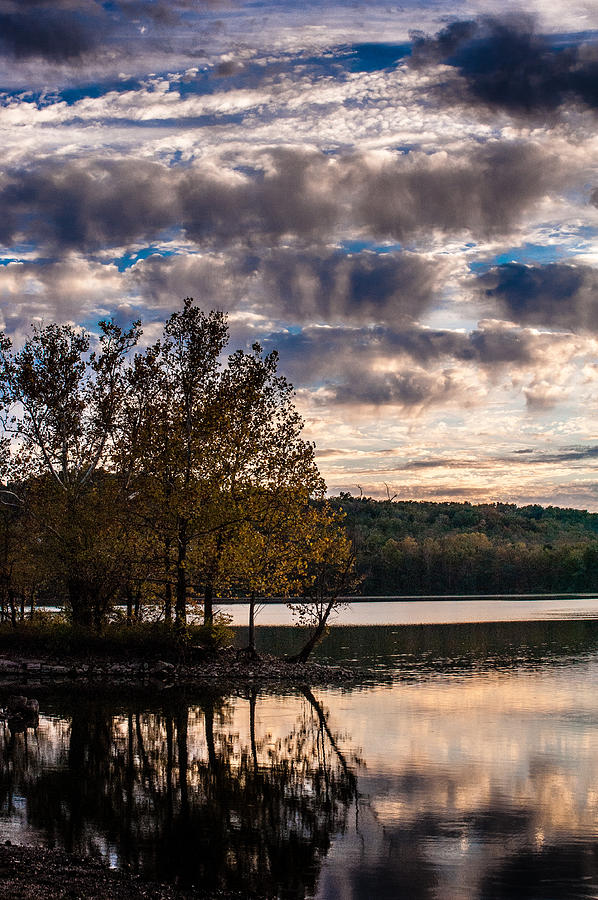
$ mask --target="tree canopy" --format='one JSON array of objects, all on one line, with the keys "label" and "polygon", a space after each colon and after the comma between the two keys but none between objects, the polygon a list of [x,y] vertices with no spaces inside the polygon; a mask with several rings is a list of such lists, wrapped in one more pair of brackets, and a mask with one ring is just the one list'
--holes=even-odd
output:
[{"label": "tree canopy", "polygon": [[124,601],[129,618],[149,606],[184,630],[190,605],[201,607],[206,624],[213,623],[214,600],[234,594],[257,600],[269,595],[307,594],[315,582],[315,564],[326,545],[329,565],[345,571],[351,553],[339,516],[322,506],[325,487],[315,461],[314,445],[302,437],[303,422],[295,407],[293,387],[278,372],[278,353],[264,353],[259,345],[224,356],[228,342],[227,318],[220,312],[205,313],[188,297],[166,322],[159,340],[140,350],[141,326],[137,321],[127,330],[110,321],[100,322],[95,336],[69,325],[35,326],[22,347],[15,349],[7,336],[0,335],[0,407],[4,434],[2,447],[5,544],[2,607],[8,609],[11,595],[36,591],[63,598],[74,623],[101,630],[114,604]]}]

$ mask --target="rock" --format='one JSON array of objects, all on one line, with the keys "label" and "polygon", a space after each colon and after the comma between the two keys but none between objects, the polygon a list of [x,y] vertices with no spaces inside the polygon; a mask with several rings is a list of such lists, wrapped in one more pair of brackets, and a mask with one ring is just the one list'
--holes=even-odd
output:
[{"label": "rock", "polygon": [[6,710],[6,716],[10,730],[14,733],[23,731],[27,728],[36,728],[39,722],[39,704],[37,700],[32,698],[29,699],[22,695],[16,695],[8,698]]},{"label": "rock", "polygon": [[35,699],[31,698],[26,701],[26,709],[30,716],[31,715],[39,716],[39,702]]},{"label": "rock", "polygon": [[160,668],[167,671],[172,671],[176,668],[174,664],[167,661],[161,660],[156,661],[156,667]]},{"label": "rock", "polygon": [[151,672],[152,677],[169,678],[173,678],[175,671],[175,666],[171,663],[159,659],[152,667]]},{"label": "rock", "polygon": [[53,674],[66,675],[70,674],[70,670],[67,666],[61,665],[53,665],[52,670]]},{"label": "rock", "polygon": [[27,704],[28,700],[26,696],[20,695],[13,695],[8,698],[6,710],[9,715],[23,714],[27,712]]},{"label": "rock", "polygon": [[0,659],[0,673],[12,673],[18,671],[20,668],[20,664],[14,660],[4,659]]}]

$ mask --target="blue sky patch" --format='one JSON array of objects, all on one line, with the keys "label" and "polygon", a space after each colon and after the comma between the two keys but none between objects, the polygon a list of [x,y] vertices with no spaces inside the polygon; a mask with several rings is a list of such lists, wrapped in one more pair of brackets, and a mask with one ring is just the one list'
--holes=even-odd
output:
[{"label": "blue sky patch", "polygon": [[138,262],[146,259],[152,256],[168,257],[176,255],[176,251],[170,250],[161,250],[155,247],[148,247],[133,253],[125,253],[122,257],[112,260],[117,266],[119,272],[122,272],[136,264]]}]

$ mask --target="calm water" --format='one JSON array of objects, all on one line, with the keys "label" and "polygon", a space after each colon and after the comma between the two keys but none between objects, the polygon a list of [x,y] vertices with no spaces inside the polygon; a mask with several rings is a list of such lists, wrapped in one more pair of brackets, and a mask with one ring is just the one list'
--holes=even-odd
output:
[{"label": "calm water", "polygon": [[[525,598],[501,599],[487,598],[471,600],[402,600],[395,598],[384,600],[357,601],[346,604],[335,613],[334,624],[347,625],[418,624],[441,624],[459,622],[526,621],[534,620],[580,618],[598,618],[598,597],[570,597],[564,598],[530,599]],[[256,621],[262,625],[292,625],[294,621],[291,611],[283,604],[270,604],[263,606]],[[249,607],[243,604],[219,606],[220,611],[228,615],[234,625],[244,625],[248,619]]]},{"label": "calm water", "polygon": [[[269,897],[339,900],[522,898],[553,900],[598,897],[598,620],[574,620],[334,628],[320,655],[369,667],[361,688],[261,693],[248,689],[240,696],[199,693],[78,698],[54,694],[39,697],[43,715],[36,733],[4,735],[0,775],[0,813],[4,838],[59,846],[163,879],[212,888],[251,890]],[[299,639],[295,628],[260,628],[262,647],[289,649]]]}]

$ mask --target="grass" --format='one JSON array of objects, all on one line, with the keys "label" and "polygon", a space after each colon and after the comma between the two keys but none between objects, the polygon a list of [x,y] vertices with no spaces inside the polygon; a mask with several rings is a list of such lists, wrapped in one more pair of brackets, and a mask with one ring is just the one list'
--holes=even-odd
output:
[{"label": "grass", "polygon": [[212,626],[200,625],[189,625],[183,630],[162,622],[110,623],[100,633],[71,623],[57,616],[39,615],[31,621],[18,622],[15,627],[8,623],[0,623],[0,650],[16,652],[24,655],[45,654],[61,657],[107,656],[125,658],[129,656],[172,659],[184,657],[198,647],[215,650],[230,645],[234,638],[234,633],[225,621],[217,620]]}]

